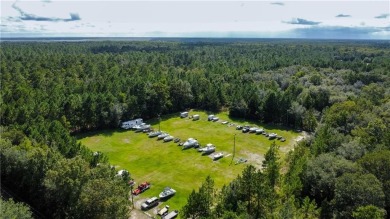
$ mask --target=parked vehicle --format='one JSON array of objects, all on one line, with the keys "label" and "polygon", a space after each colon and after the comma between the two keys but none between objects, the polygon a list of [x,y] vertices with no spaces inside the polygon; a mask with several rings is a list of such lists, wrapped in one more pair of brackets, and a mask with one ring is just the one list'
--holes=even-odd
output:
[{"label": "parked vehicle", "polygon": [[187,149],[193,147],[198,147],[199,145],[198,141],[196,139],[190,138],[185,142],[184,141],[183,148],[183,149]]},{"label": "parked vehicle", "polygon": [[260,128],[256,130],[256,134],[260,134],[264,133],[264,129]]},{"label": "parked vehicle", "polygon": [[188,116],[188,112],[181,112],[180,115],[181,118],[184,118]]},{"label": "parked vehicle", "polygon": [[159,194],[159,198],[162,199],[166,199],[174,195],[175,195],[176,192],[177,191],[169,187],[165,187],[163,191]]},{"label": "parked vehicle", "polygon": [[177,210],[175,210],[170,212],[161,219],[171,219],[176,218],[179,213],[179,211]]},{"label": "parked vehicle", "polygon": [[144,129],[141,131],[144,133],[151,133],[149,132],[153,131],[152,127],[148,127]]},{"label": "parked vehicle", "polygon": [[255,133],[258,128],[256,127],[252,127],[250,128],[249,129],[250,134],[251,133]]},{"label": "parked vehicle", "polygon": [[149,182],[145,182],[141,184],[131,193],[134,195],[138,195],[146,190],[150,188],[150,184]]},{"label": "parked vehicle", "polygon": [[169,136],[169,134],[167,133],[163,133],[157,136],[158,141],[159,140],[164,139],[164,138]]},{"label": "parked vehicle", "polygon": [[209,115],[208,117],[208,121],[212,121],[215,116],[213,115]]},{"label": "parked vehicle", "polygon": [[215,152],[215,148],[217,148],[212,144],[210,143],[208,144],[204,147],[203,148],[199,148],[198,151],[203,153],[204,154],[209,154]]},{"label": "parked vehicle", "polygon": [[144,130],[150,129],[151,127],[151,125],[143,123],[139,126],[133,126],[136,127],[135,130],[135,132],[142,132]]},{"label": "parked vehicle", "polygon": [[163,133],[162,131],[156,131],[154,132],[150,132],[148,135],[148,137],[153,138],[151,137],[155,137]]},{"label": "parked vehicle", "polygon": [[247,161],[248,160],[244,158],[240,158],[236,161],[235,165],[236,163],[236,165],[242,163],[246,163]]},{"label": "parked vehicle", "polygon": [[193,121],[199,120],[200,118],[201,117],[197,114],[193,116]]},{"label": "parked vehicle", "polygon": [[223,157],[223,153],[221,152],[219,153],[217,153],[213,155],[213,160],[217,160]]},{"label": "parked vehicle", "polygon": [[270,133],[268,136],[269,140],[275,139],[277,136],[277,134],[275,133]]},{"label": "parked vehicle", "polygon": [[141,207],[142,210],[147,210],[152,208],[158,205],[159,199],[157,197],[153,197],[149,199],[142,204]]},{"label": "parked vehicle", "polygon": [[236,130],[242,130],[244,128],[240,125],[238,125],[237,127],[236,125]]},{"label": "parked vehicle", "polygon": [[174,138],[174,137],[170,135],[168,136],[163,139],[164,142],[168,142],[173,140]]},{"label": "parked vehicle", "polygon": [[164,208],[163,208],[159,211],[158,211],[157,215],[158,215],[162,217],[168,214],[169,208],[168,204],[167,206],[166,204]]},{"label": "parked vehicle", "polygon": [[128,121],[122,122],[121,127],[121,128],[126,129],[130,129],[137,125],[138,125],[143,123],[143,119],[139,118],[137,119],[136,119]]},{"label": "parked vehicle", "polygon": [[177,217],[179,211],[177,210],[173,210],[175,211],[172,211],[163,217],[163,219],[172,219]]}]

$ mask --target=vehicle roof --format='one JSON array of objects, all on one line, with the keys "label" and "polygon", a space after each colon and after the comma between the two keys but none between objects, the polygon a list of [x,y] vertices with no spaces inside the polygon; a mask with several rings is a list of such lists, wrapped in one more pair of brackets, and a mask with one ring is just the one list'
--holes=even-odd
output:
[{"label": "vehicle roof", "polygon": [[149,199],[145,202],[151,203],[150,202],[156,201],[154,200],[159,199],[157,197],[153,197]]}]

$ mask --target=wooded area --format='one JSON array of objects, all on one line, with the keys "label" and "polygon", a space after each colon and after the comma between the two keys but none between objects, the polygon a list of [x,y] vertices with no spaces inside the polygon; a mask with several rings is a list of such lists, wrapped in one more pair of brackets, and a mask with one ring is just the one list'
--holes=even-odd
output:
[{"label": "wooded area", "polygon": [[377,218],[390,217],[390,45],[388,41],[323,41],[265,40],[258,42],[111,42],[1,42],[1,124],[2,128],[1,149],[1,183],[48,218],[125,218],[129,210],[127,178],[118,178],[105,155],[93,152],[76,142],[72,134],[98,129],[117,128],[121,121],[141,117],[146,119],[191,108],[213,111],[228,110],[231,116],[278,124],[315,133],[313,137],[302,142],[289,153],[286,167],[281,168],[277,146],[272,143],[261,171],[250,166],[235,180],[220,191],[214,191],[212,177],[207,179],[202,187],[191,194],[186,205],[181,213],[183,217],[201,218],[318,218],[366,218],[370,215]]}]

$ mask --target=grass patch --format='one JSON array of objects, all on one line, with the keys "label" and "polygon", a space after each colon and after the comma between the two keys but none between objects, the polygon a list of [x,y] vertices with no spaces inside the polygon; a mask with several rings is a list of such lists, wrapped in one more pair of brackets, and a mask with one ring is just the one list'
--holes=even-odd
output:
[{"label": "grass patch", "polygon": [[[164,143],[154,138],[149,138],[145,133],[136,133],[132,131],[107,130],[99,132],[86,133],[78,136],[80,142],[94,151],[100,151],[108,155],[111,164],[117,166],[117,169],[128,169],[137,183],[148,181],[152,184],[151,188],[135,199],[141,199],[156,196],[167,186],[174,188],[178,193],[164,204],[170,205],[172,209],[181,209],[186,202],[188,196],[193,189],[198,189],[208,174],[214,179],[216,188],[220,188],[232,180],[241,173],[245,165],[250,164],[259,167],[266,152],[272,142],[262,135],[250,134],[236,130],[234,126],[223,125],[220,121],[227,121],[237,124],[248,124],[266,128],[268,132],[274,132],[284,137],[287,141],[283,142],[276,140],[281,149],[281,155],[284,156],[286,151],[290,150],[299,134],[291,130],[270,126],[266,126],[253,122],[245,122],[231,118],[224,112],[216,115],[221,119],[217,122],[207,122],[207,114],[202,111],[191,111],[190,115],[199,114],[201,118],[197,122],[187,118],[182,119],[177,115],[162,116],[160,125],[162,130],[184,141],[190,137],[198,139],[201,144],[213,143],[216,147],[216,151],[226,154],[232,154],[233,150],[234,135],[236,134],[236,158],[242,157],[249,160],[246,164],[234,165],[235,161],[230,165],[232,156],[226,157],[214,162],[209,156],[203,156],[194,149],[183,150],[173,142]],[[146,121],[151,123],[154,129],[159,129],[158,120]]]}]

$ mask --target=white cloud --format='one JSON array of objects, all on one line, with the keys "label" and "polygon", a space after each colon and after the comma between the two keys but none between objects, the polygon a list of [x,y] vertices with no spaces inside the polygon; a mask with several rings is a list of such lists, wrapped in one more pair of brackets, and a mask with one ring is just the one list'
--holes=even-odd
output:
[{"label": "white cloud", "polygon": [[[319,28],[329,26],[355,28],[364,22],[366,27],[384,27],[389,26],[389,19],[376,19],[375,17],[386,13],[390,3],[386,1],[359,1],[354,0],[338,1],[299,1],[283,0],[284,5],[275,5],[275,1],[192,1],[98,1],[94,0],[74,1],[47,1],[2,1],[1,25],[0,27],[2,32],[25,35],[26,31],[30,33],[65,36],[70,35],[91,36],[95,35],[104,36],[145,36],[152,33],[168,36],[194,35],[198,34],[217,33],[230,35],[245,34],[260,36],[285,36],[301,25],[293,25],[282,22],[296,18],[307,22],[313,21]],[[56,18],[54,19],[40,19],[22,20],[20,12],[11,7],[14,3],[25,12],[40,18]],[[70,13],[78,14],[81,20],[69,22],[58,22],[70,18]],[[335,16],[340,14],[352,16],[342,19]],[[58,21],[54,23],[49,21]]]}]

